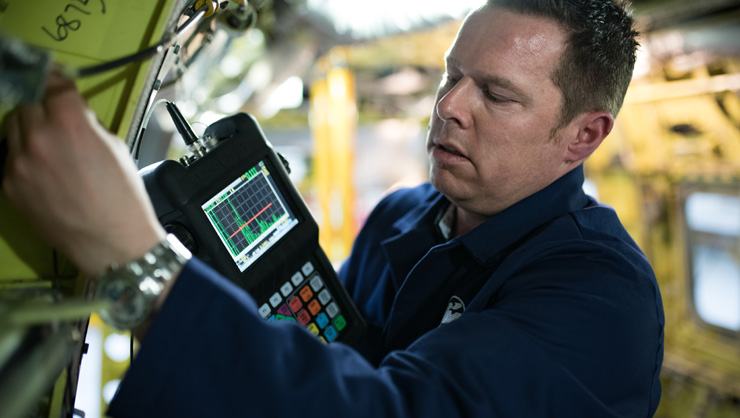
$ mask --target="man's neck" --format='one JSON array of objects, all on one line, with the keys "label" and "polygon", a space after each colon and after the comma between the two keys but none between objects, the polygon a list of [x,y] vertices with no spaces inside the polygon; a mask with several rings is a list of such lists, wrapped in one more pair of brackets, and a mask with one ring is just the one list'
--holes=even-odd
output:
[{"label": "man's neck", "polygon": [[452,237],[465,234],[471,231],[488,219],[488,217],[470,212],[460,208],[461,207],[455,207],[455,218],[454,227],[452,231]]}]

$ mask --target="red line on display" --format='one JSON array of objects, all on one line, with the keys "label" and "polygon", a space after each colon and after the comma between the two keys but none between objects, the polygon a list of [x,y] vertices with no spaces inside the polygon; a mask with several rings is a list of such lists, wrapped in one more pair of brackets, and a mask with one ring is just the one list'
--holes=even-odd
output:
[{"label": "red line on display", "polygon": [[258,216],[271,206],[272,203],[269,203],[266,207],[261,210],[256,214],[248,221],[242,225],[239,229],[229,236],[229,238],[231,238],[238,233],[251,222]]}]

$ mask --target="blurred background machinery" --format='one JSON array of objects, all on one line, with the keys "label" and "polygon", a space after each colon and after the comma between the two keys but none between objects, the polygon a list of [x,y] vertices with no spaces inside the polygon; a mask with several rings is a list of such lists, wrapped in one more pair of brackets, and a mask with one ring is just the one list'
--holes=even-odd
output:
[{"label": "blurred background machinery", "polygon": [[[177,0],[72,0],[40,8],[37,1],[0,0],[0,34],[18,37],[32,47],[54,51],[52,61],[65,64],[68,71],[95,68],[102,71],[78,80],[78,86],[106,125],[127,141],[139,166],[184,153],[161,99],[174,100],[197,133],[220,118],[243,110],[256,115],[272,144],[291,162],[293,180],[320,224],[322,246],[337,265],[348,255],[353,238],[373,205],[389,190],[426,181],[427,167],[424,139],[436,88],[443,72],[443,53],[450,45],[465,13],[480,1],[428,1],[266,0],[213,2]],[[657,417],[740,417],[740,0],[634,0],[635,13],[642,36],[635,75],[613,133],[586,163],[586,191],[614,208],[653,264],[662,290],[666,319],[663,394]],[[0,366],[0,416],[17,417],[101,416],[129,362],[130,338],[103,326],[84,297],[87,283],[68,262],[44,245],[0,193]],[[9,73],[0,61],[0,90]],[[40,68],[51,64],[43,60],[33,64]]]}]

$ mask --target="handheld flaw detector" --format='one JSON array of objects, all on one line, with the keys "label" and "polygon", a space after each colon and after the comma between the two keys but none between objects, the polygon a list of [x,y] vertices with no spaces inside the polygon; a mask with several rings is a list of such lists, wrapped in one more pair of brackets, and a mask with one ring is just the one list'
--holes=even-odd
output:
[{"label": "handheld flaw detector", "polygon": [[177,161],[167,159],[139,170],[157,215],[166,230],[175,235],[197,257],[246,290],[257,301],[260,316],[269,321],[295,321],[326,343],[337,341],[352,344],[364,331],[364,321],[351,300],[318,242],[318,226],[289,178],[285,160],[273,150],[255,119],[248,114],[240,113],[217,121],[206,129],[202,138],[198,139],[172,102],[166,105],[191,152]]}]

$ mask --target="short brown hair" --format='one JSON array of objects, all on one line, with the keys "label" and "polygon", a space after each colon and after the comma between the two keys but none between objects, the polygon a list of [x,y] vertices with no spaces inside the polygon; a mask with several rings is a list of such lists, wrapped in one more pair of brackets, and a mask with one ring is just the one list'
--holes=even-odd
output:
[{"label": "short brown hair", "polygon": [[554,84],[560,88],[563,94],[563,101],[560,127],[564,126],[576,116],[584,112],[606,110],[616,117],[621,107],[632,76],[638,44],[636,38],[639,33],[635,30],[630,5],[625,1],[617,0],[487,0],[486,6],[493,8],[501,7],[518,13],[555,19],[566,32],[568,43],[558,66],[551,76]]}]

